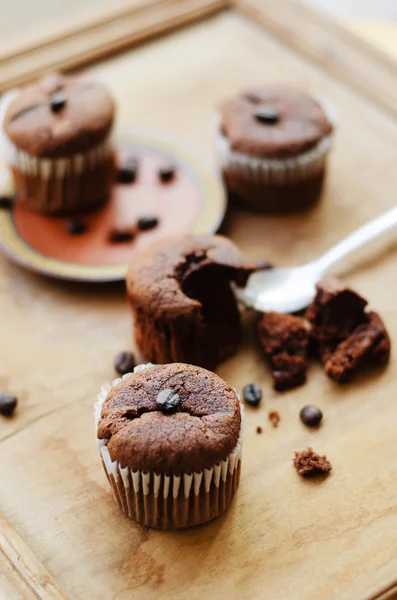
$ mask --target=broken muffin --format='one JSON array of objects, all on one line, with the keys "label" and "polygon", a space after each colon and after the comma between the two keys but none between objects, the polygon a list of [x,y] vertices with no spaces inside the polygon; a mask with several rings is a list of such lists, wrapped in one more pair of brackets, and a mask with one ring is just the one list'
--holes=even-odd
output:
[{"label": "broken muffin", "polygon": [[139,253],[130,266],[127,277],[127,291],[133,312],[136,342],[144,357],[154,363],[184,362],[212,369],[235,352],[241,340],[241,329],[240,314],[231,283],[244,287],[249,276],[255,269],[244,257],[233,242],[222,236],[204,235],[161,240]]},{"label": "broken muffin", "polygon": [[341,383],[349,381],[359,369],[365,366],[374,366],[387,364],[390,354],[390,339],[381,319],[377,313],[365,311],[367,301],[343,283],[334,277],[328,276],[317,284],[317,293],[312,303],[307,310],[306,317],[311,325],[310,336],[313,350],[319,354],[325,368],[326,373],[333,379]]},{"label": "broken muffin", "polygon": [[274,381],[274,389],[281,391],[293,388],[303,384],[306,380],[307,362],[306,358],[309,340],[307,323],[302,318],[286,314],[271,312],[263,315],[259,323],[259,335],[262,348],[271,368]]}]

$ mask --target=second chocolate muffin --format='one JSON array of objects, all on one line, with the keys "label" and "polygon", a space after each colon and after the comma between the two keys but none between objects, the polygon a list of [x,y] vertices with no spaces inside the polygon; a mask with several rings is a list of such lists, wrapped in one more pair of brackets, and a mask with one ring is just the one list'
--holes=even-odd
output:
[{"label": "second chocolate muffin", "polygon": [[273,84],[247,90],[221,105],[220,126],[217,136],[217,143],[226,182],[233,199],[246,208],[260,212],[273,213],[293,212],[309,208],[319,199],[325,178],[326,158],[330,148],[333,126],[320,104],[308,94],[285,85]]},{"label": "second chocolate muffin", "polygon": [[241,340],[240,314],[231,283],[244,287],[250,274],[255,270],[231,241],[221,236],[204,235],[163,240],[141,252],[130,266],[127,278],[127,291],[134,317],[135,335],[138,347],[145,358],[154,363],[184,362],[212,369],[235,352]]}]

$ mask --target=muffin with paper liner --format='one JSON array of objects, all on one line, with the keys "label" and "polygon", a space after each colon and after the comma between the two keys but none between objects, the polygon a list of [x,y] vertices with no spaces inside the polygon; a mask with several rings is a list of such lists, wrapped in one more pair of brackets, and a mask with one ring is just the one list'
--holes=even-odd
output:
[{"label": "muffin with paper liner", "polygon": [[103,386],[95,406],[95,416],[98,444],[104,469],[120,509],[133,519],[147,526],[162,529],[178,529],[201,524],[216,518],[227,509],[234,497],[239,483],[241,463],[243,426],[243,409],[236,392],[217,375],[200,367],[179,363],[164,365],[139,365],[134,372]]},{"label": "muffin with paper liner", "polygon": [[47,215],[70,215],[100,207],[108,198],[115,172],[115,159],[110,137],[113,125],[115,109],[113,101],[105,86],[84,77],[51,74],[9,95],[3,120],[5,158],[11,167],[19,200],[32,210]]},{"label": "muffin with paper liner", "polygon": [[224,102],[220,109],[220,116],[216,139],[219,154],[226,183],[233,199],[245,208],[264,213],[288,213],[304,210],[315,204],[321,196],[326,172],[326,161],[332,142],[333,123],[328,113],[314,97],[290,86],[278,84],[270,84],[246,90],[236,97]]}]

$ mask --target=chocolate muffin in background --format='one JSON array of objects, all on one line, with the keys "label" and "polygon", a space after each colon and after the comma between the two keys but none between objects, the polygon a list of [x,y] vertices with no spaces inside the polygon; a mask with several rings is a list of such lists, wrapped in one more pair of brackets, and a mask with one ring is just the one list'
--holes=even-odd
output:
[{"label": "chocolate muffin in background", "polygon": [[234,353],[241,342],[241,329],[240,314],[231,283],[243,288],[249,276],[255,269],[244,257],[233,242],[222,236],[204,235],[164,239],[137,254],[127,273],[127,292],[133,313],[136,343],[143,356],[152,363],[185,362],[211,369]]},{"label": "chocolate muffin in background", "polygon": [[308,94],[285,85],[274,84],[246,90],[235,98],[225,102],[220,108],[220,126],[217,138],[217,143],[225,179],[232,198],[245,208],[266,213],[289,213],[309,208],[320,198],[325,177],[327,155],[330,149],[333,126],[320,104]]},{"label": "chocolate muffin in background", "polygon": [[306,317],[311,325],[310,335],[313,348],[320,356],[328,376],[341,383],[350,381],[360,368],[387,364],[389,359],[391,344],[390,339],[384,324],[379,315],[372,311],[366,312],[367,301],[335,277],[327,276],[316,285],[317,293],[312,303],[307,310]]},{"label": "chocolate muffin in background", "polygon": [[95,409],[98,444],[104,469],[120,509],[135,520],[147,526],[162,529],[176,529],[202,524],[222,514],[231,503],[239,484],[242,446],[242,407],[234,390],[216,375],[199,367],[183,364],[170,364],[160,366],[140,365],[130,374],[102,388]]},{"label": "chocolate muffin in background", "polygon": [[49,215],[71,215],[98,207],[107,200],[114,175],[114,156],[110,140],[115,108],[111,97],[102,84],[80,77],[71,77],[55,74],[44,77],[39,81],[22,89],[11,99],[5,114],[3,124],[6,140],[6,156],[13,172],[19,200],[32,210]]},{"label": "chocolate muffin in background", "polygon": [[307,356],[309,341],[308,323],[300,317],[272,312],[263,315],[258,325],[260,342],[266,358],[271,368],[274,382],[274,389],[278,391],[284,391],[304,384],[306,380],[307,365]]}]

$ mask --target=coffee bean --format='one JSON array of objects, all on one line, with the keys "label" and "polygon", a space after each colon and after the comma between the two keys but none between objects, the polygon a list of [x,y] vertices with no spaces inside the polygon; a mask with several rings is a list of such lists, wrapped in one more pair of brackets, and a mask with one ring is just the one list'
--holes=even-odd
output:
[{"label": "coffee bean", "polygon": [[261,426],[257,426],[256,429],[256,433],[260,434],[264,431],[263,430]]},{"label": "coffee bean", "polygon": [[135,236],[135,232],[132,230],[112,230],[109,234],[108,241],[111,243],[123,243],[128,242],[133,240]]},{"label": "coffee bean", "polygon": [[13,197],[0,196],[0,209],[11,209],[13,205],[15,198]]},{"label": "coffee bean", "polygon": [[262,396],[262,390],[260,386],[256,384],[247,384],[243,389],[243,395],[244,401],[248,404],[252,406],[258,406],[261,400]]},{"label": "coffee bean", "polygon": [[7,416],[11,416],[16,408],[18,400],[15,396],[7,392],[0,392],[0,414]]},{"label": "coffee bean", "polygon": [[321,410],[317,406],[313,405],[305,405],[300,412],[300,418],[304,424],[310,427],[314,427],[320,424],[323,416]]},{"label": "coffee bean", "polygon": [[170,389],[163,390],[157,395],[156,402],[158,406],[162,411],[167,412],[171,412],[177,409],[179,405],[180,401],[180,397],[174,390]]},{"label": "coffee bean", "polygon": [[157,226],[159,222],[158,218],[154,216],[150,216],[146,217],[143,217],[138,220],[137,225],[137,229],[141,231],[144,231],[149,230]]},{"label": "coffee bean", "polygon": [[260,122],[264,124],[274,124],[278,122],[279,116],[276,110],[272,106],[268,105],[261,105],[257,110],[254,115],[256,119]]},{"label": "coffee bean", "polygon": [[135,365],[135,358],[132,352],[124,351],[117,354],[114,359],[114,367],[117,372],[121,375],[125,375],[125,374],[133,372]]},{"label": "coffee bean", "polygon": [[126,163],[124,166],[119,168],[117,174],[117,179],[118,183],[127,184],[135,182],[137,177],[138,167],[136,160],[135,162]]},{"label": "coffee bean", "polygon": [[266,270],[274,268],[273,264],[268,261],[264,260],[258,260],[260,261],[256,261],[255,264],[257,270]]},{"label": "coffee bean", "polygon": [[65,107],[67,102],[67,98],[66,95],[62,92],[57,92],[53,94],[53,95],[50,102],[52,112],[57,113]]},{"label": "coffee bean", "polygon": [[174,178],[176,170],[175,166],[171,165],[166,165],[158,169],[158,176],[161,182],[165,183],[170,181]]},{"label": "coffee bean", "polygon": [[87,231],[87,227],[85,223],[79,219],[71,219],[67,224],[67,231],[72,235],[81,235]]}]

